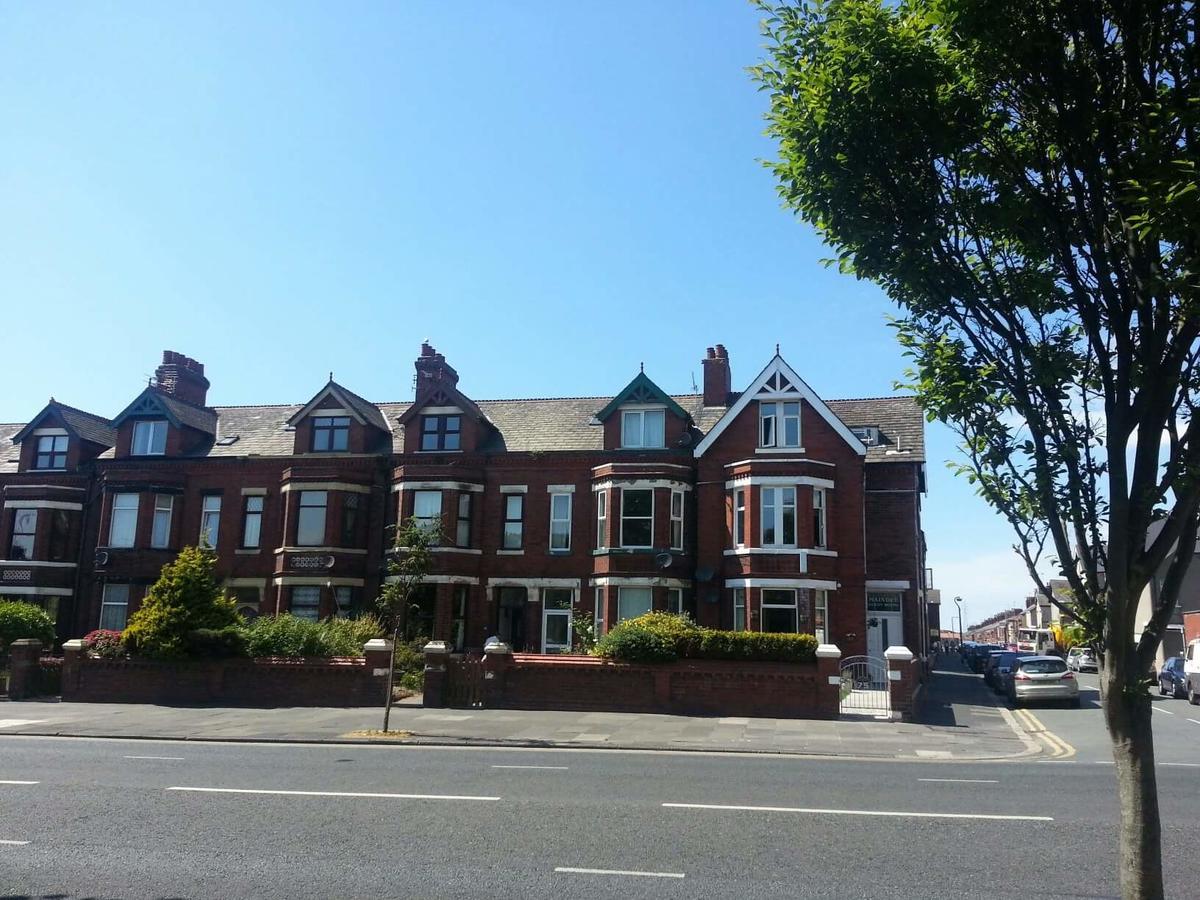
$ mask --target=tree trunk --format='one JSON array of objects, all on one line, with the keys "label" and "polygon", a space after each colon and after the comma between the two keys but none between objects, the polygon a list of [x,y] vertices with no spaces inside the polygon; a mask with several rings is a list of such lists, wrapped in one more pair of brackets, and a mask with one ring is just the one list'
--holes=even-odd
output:
[{"label": "tree trunk", "polygon": [[400,631],[399,625],[393,629],[392,640],[392,651],[389,661],[387,688],[383,726],[383,731],[385,734],[389,731],[390,714],[393,702],[395,664],[395,648],[397,644]]},{"label": "tree trunk", "polygon": [[1134,663],[1116,659],[1118,652],[1110,652],[1104,664],[1101,680],[1104,690],[1104,712],[1112,743],[1121,814],[1119,837],[1119,881],[1123,900],[1162,900],[1164,896],[1161,851],[1161,829],[1155,768],[1150,696]]}]

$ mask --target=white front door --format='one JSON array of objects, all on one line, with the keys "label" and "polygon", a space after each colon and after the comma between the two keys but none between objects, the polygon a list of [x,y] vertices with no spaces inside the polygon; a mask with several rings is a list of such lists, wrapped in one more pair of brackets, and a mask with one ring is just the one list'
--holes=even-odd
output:
[{"label": "white front door", "polygon": [[887,647],[903,643],[902,617],[900,614],[888,613],[868,612],[868,655],[882,659]]},{"label": "white front door", "polygon": [[548,588],[542,591],[543,608],[542,653],[571,653],[572,645],[572,626],[571,622],[574,591],[568,589]]}]

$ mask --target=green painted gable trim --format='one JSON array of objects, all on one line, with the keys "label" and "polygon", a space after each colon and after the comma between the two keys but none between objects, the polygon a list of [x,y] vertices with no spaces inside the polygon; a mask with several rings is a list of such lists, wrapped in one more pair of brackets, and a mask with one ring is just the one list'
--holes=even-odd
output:
[{"label": "green painted gable trim", "polygon": [[661,403],[672,413],[690,423],[692,418],[682,407],[652,381],[644,372],[640,372],[629,384],[628,386],[596,414],[596,420],[603,422],[621,406],[627,403]]}]

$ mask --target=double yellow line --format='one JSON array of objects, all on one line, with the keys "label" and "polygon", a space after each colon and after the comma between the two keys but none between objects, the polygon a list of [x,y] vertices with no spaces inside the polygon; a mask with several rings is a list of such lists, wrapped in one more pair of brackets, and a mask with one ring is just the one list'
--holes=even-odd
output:
[{"label": "double yellow line", "polygon": [[1064,759],[1074,756],[1077,751],[1074,747],[1048,730],[1042,722],[1027,709],[1018,707],[1012,711],[1014,716],[1025,731],[1042,741],[1050,751],[1050,759]]}]

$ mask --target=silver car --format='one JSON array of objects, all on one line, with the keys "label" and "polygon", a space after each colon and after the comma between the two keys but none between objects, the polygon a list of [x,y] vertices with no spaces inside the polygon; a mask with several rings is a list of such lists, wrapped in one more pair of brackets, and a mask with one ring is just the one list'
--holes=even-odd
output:
[{"label": "silver car", "polygon": [[1078,708],[1080,704],[1078,681],[1061,658],[1053,656],[1036,656],[1016,660],[1007,681],[1009,700],[1015,707],[1030,701],[1053,700],[1067,701],[1071,706]]}]

